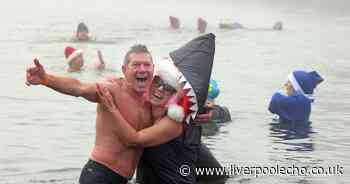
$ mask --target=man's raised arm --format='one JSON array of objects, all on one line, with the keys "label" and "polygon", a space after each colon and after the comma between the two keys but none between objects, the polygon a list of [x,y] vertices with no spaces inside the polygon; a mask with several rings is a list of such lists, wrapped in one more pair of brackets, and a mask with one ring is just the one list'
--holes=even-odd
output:
[{"label": "man's raised arm", "polygon": [[96,91],[96,85],[92,83],[84,83],[74,78],[68,77],[64,77],[56,76],[49,74],[47,74],[44,68],[37,59],[34,59],[34,66],[29,67],[26,71],[26,85],[30,86],[31,85],[43,85],[55,90],[61,93],[69,95],[78,97],[82,97],[90,101],[94,102],[98,102],[98,97]]}]

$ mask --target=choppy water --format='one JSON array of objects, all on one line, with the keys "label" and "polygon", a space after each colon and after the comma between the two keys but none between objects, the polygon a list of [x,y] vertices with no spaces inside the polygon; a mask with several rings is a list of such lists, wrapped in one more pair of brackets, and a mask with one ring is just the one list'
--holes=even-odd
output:
[{"label": "choppy water", "polygon": [[[217,34],[217,43],[213,77],[219,81],[222,90],[218,102],[230,108],[234,121],[221,127],[216,135],[203,138],[223,165],[258,166],[267,166],[271,165],[290,166],[295,165],[308,167],[341,165],[344,170],[343,176],[260,176],[237,176],[229,179],[226,183],[347,183],[350,178],[350,124],[350,49],[348,35],[350,31],[350,4],[345,0],[294,1],[290,0],[211,1],[207,0],[177,1],[173,0],[144,2],[135,0],[127,1],[106,0],[102,1],[38,0],[29,1],[11,0],[3,0],[0,9],[0,52],[1,56],[0,79],[1,88],[0,97],[1,106],[0,121],[0,183],[77,183],[81,168],[86,161],[94,140],[95,105],[78,98],[65,96],[42,87],[28,87],[24,85],[25,69],[32,61],[32,57],[39,56],[48,71],[56,74],[69,75],[88,81],[96,81],[105,76],[120,73],[120,65],[126,50],[134,43],[143,43],[148,45],[155,57],[159,58],[198,35],[195,29],[196,17],[201,16],[209,22],[208,32]],[[316,91],[317,99],[313,107],[311,127],[299,131],[274,124],[267,108],[270,97],[274,91],[280,88],[289,72],[296,68],[311,69],[319,71],[326,79]],[[108,64],[107,72],[97,73],[89,69],[79,74],[67,74],[64,69],[63,48],[68,45],[83,48],[86,54],[87,65],[92,66],[97,59],[96,50],[101,49]],[[74,33],[76,26],[80,21],[86,22],[97,41],[92,43],[72,43],[68,41]],[[217,29],[220,19],[231,18],[252,29],[248,30],[225,31]],[[181,19],[183,28],[179,31],[168,30],[168,15],[175,15]],[[283,21],[286,30],[281,32],[267,31],[259,28],[270,28],[274,22],[279,20]]]}]

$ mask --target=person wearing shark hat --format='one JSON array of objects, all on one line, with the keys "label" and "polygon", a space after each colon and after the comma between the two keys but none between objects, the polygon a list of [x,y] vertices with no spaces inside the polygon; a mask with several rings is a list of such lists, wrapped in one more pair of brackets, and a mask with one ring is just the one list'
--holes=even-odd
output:
[{"label": "person wearing shark hat", "polygon": [[309,119],[311,111],[311,105],[315,99],[314,94],[314,90],[318,84],[320,84],[324,79],[315,71],[308,72],[301,70],[297,70],[288,75],[288,81],[284,85],[286,90],[287,96],[277,92],[273,95],[268,108],[270,112],[279,116],[279,122],[294,122],[309,123]]},{"label": "person wearing shark hat", "polygon": [[[211,34],[207,34],[193,39],[182,47],[170,53],[168,58],[158,64],[157,73],[153,80],[148,94],[152,107],[152,115],[155,122],[153,126],[137,131],[131,127],[120,113],[108,91],[104,89],[102,85],[98,87],[100,89],[98,93],[101,100],[107,109],[114,114],[116,130],[121,141],[132,147],[144,148],[142,161],[154,171],[155,177],[153,181],[147,180],[148,178],[141,179],[141,183],[196,183],[196,176],[194,170],[200,147],[201,127],[192,123],[199,113],[205,112],[204,106],[207,96],[215,50],[215,35]],[[190,173],[181,173],[180,169],[189,169]],[[168,97],[174,95],[171,99]]]}]

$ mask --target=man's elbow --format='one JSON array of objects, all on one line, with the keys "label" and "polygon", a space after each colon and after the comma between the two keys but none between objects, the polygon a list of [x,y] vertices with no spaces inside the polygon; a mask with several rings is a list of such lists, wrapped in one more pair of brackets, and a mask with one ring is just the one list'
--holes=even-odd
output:
[{"label": "man's elbow", "polygon": [[82,84],[76,89],[75,94],[77,95],[73,95],[77,97],[82,97],[92,102],[98,102],[98,100],[97,93],[91,90],[91,87],[87,85],[82,85]]},{"label": "man's elbow", "polygon": [[79,83],[81,82],[77,80],[76,83],[77,83],[76,86],[71,88],[70,90],[73,96],[78,97],[83,97],[84,95],[85,90],[86,92],[86,86],[82,85],[82,83]]}]

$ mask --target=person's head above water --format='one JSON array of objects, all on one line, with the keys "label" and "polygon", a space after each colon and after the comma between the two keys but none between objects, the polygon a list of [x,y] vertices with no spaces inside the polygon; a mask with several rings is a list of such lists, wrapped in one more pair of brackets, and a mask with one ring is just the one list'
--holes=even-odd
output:
[{"label": "person's head above water", "polygon": [[171,16],[169,16],[170,28],[175,29],[179,29],[180,27],[180,21],[177,17]]},{"label": "person's head above water", "polygon": [[215,98],[217,98],[220,92],[220,90],[218,84],[216,80],[211,79],[209,85],[208,90],[208,94],[206,104],[206,106],[210,108],[214,106],[215,104]]},{"label": "person's head above water", "polygon": [[200,33],[205,33],[207,26],[207,21],[200,17],[198,18],[197,19],[197,31]]},{"label": "person's head above water", "polygon": [[285,84],[286,91],[289,96],[295,93],[296,92],[311,97],[309,98],[313,98],[314,89],[315,89],[317,85],[321,83],[324,79],[315,71],[308,72],[300,70],[295,70],[297,71],[294,71],[288,75],[288,80]]},{"label": "person's head above water", "polygon": [[79,23],[77,28],[76,35],[76,39],[80,41],[88,41],[90,39],[89,36],[89,32],[88,28],[85,23],[81,22],[82,23]]},{"label": "person's head above water", "polygon": [[84,64],[83,52],[84,51],[80,49],[76,49],[72,47],[69,46],[65,48],[64,53],[66,60],[67,63],[69,68],[68,67],[68,71],[80,71]]},{"label": "person's head above water", "polygon": [[283,23],[281,21],[277,21],[273,26],[273,30],[278,30],[279,31],[283,29]]},{"label": "person's head above water", "polygon": [[208,98],[206,98],[210,101],[214,101],[215,99],[216,98],[217,98],[220,92],[220,90],[218,84],[216,80],[211,79],[209,84],[208,93]]},{"label": "person's head above water", "polygon": [[129,51],[125,54],[122,70],[126,80],[135,91],[137,93],[141,95],[142,94],[147,91],[151,82],[153,77],[154,67],[154,66],[151,54],[145,45],[135,44],[137,45],[132,46]]}]

